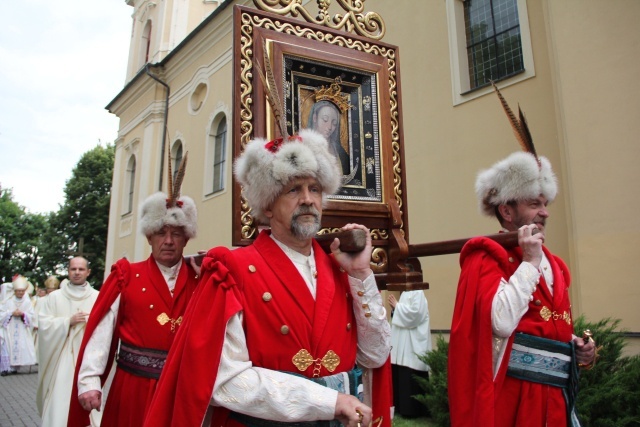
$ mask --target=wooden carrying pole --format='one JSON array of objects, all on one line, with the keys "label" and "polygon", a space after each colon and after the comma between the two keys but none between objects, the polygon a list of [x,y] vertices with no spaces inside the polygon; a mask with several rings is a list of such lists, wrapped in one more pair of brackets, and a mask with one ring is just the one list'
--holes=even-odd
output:
[{"label": "wooden carrying pole", "polygon": [[[463,238],[454,240],[426,243],[421,244],[409,245],[409,257],[413,258],[459,253],[466,242],[472,238]],[[512,248],[518,245],[518,234],[517,230],[512,232],[500,233],[485,235],[484,237],[491,239],[508,249]]]},{"label": "wooden carrying pole", "polygon": [[[349,252],[353,253],[363,250],[366,244],[366,236],[364,231],[360,229],[350,230],[320,235],[316,237],[316,239],[325,252],[330,252],[330,245],[337,236],[340,240],[340,249],[344,252]],[[463,247],[471,238],[463,238],[452,240],[410,245],[408,247],[408,259],[415,259],[421,257],[442,255],[459,253]],[[428,283],[394,283],[393,279],[393,275],[376,275],[380,288],[390,290],[399,290],[428,289]],[[499,233],[483,236],[495,241],[507,249],[512,248],[518,245],[518,231]],[[204,256],[203,254],[184,256],[189,263],[191,257],[195,258],[197,264],[200,265]],[[422,275],[421,271],[412,272],[421,279]]]}]

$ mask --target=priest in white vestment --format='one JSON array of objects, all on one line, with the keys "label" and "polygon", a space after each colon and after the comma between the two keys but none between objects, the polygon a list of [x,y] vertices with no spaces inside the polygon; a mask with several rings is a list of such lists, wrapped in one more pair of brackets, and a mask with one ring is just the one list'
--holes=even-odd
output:
[{"label": "priest in white vestment", "polygon": [[[39,374],[36,401],[42,420],[42,427],[66,426],[68,415],[77,355],[83,337],[88,316],[98,295],[98,291],[92,288],[86,280],[90,273],[87,260],[81,257],[77,257],[70,260],[68,269],[69,279],[66,284],[44,298],[39,308],[39,343],[38,348]],[[92,426],[99,426],[101,413],[94,410],[91,415]]]},{"label": "priest in white vestment", "polygon": [[428,415],[427,407],[411,396],[425,394],[415,379],[416,375],[427,380],[429,367],[419,357],[432,350],[428,303],[423,290],[419,290],[403,291],[397,302],[393,295],[388,295],[388,301],[392,308],[391,335],[392,346],[391,357],[395,413],[405,418],[414,418]]},{"label": "priest in white vestment", "polygon": [[12,280],[13,294],[7,297],[0,306],[0,341],[2,348],[0,355],[0,369],[2,376],[16,373],[20,366],[31,366],[36,364],[36,357],[32,334],[34,315],[34,310],[27,292],[29,282],[22,276],[18,275]]}]

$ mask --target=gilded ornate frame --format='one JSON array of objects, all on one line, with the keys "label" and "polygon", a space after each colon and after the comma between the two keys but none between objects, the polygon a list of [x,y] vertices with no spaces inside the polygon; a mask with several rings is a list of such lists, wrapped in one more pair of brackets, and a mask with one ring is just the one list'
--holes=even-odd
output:
[{"label": "gilded ornate frame", "polygon": [[[324,65],[328,68],[365,74],[374,79],[378,103],[376,114],[379,141],[380,197],[374,200],[365,201],[331,198],[323,211],[323,232],[334,231],[347,222],[360,222],[371,228],[375,247],[373,257],[374,271],[387,272],[390,245],[389,239],[401,239],[404,246],[408,240],[408,221],[406,209],[406,196],[398,48],[379,41],[327,27],[241,6],[234,6],[234,94],[233,134],[234,158],[242,152],[244,146],[253,138],[258,136],[273,139],[279,135],[270,113],[265,94],[254,66],[256,61],[262,66],[262,45],[266,44],[281,99],[285,98],[287,79],[277,77],[286,75],[287,57],[301,58]],[[240,185],[233,181],[233,245],[240,246],[250,244],[257,235],[258,227],[251,216],[250,207],[242,197]],[[295,124],[289,121],[290,130],[295,130]]]}]

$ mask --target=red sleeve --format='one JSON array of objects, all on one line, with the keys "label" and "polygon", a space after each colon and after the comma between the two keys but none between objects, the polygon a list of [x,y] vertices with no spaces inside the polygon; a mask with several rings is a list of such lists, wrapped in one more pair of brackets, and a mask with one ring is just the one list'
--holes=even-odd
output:
[{"label": "red sleeve", "polygon": [[448,389],[451,425],[456,427],[494,424],[494,397],[504,375],[500,372],[494,383],[493,377],[491,312],[493,299],[501,279],[505,275],[511,276],[515,268],[508,261],[509,255],[503,247],[487,238],[476,238],[469,241],[463,248],[460,255],[461,271],[457,291],[450,336],[448,358]]},{"label": "red sleeve", "polygon": [[[79,370],[81,366],[86,346],[90,338],[98,325],[107,313],[124,287],[129,282],[130,274],[130,263],[125,259],[120,259],[111,267],[111,273],[100,289],[98,297],[90,313],[76,363],[72,390],[68,421],[68,427],[84,427],[90,424],[89,417],[89,412],[84,410],[79,403],[77,383]],[[113,364],[113,360],[118,340],[117,327],[113,335],[107,365],[107,369],[101,377],[101,384],[104,385]]]},{"label": "red sleeve", "polygon": [[173,427],[201,425],[209,405],[219,366],[226,327],[229,319],[241,310],[236,284],[224,263],[232,262],[231,252],[225,248],[214,248],[208,252],[202,263],[202,278],[188,306],[170,351],[147,415],[144,425],[150,427]]}]

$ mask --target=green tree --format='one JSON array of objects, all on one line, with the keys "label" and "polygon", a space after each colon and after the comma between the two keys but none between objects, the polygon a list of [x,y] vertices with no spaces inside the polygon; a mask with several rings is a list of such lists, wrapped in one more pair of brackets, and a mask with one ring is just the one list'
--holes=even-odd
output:
[{"label": "green tree", "polygon": [[72,176],[67,182],[65,188],[65,201],[56,215],[51,218],[53,231],[50,237],[57,250],[61,249],[60,242],[66,240],[66,249],[59,254],[62,258],[65,269],[68,259],[79,253],[79,242],[83,241],[83,254],[91,263],[92,273],[90,279],[94,286],[100,288],[104,276],[106,247],[110,198],[115,151],[114,145],[109,144],[105,147],[99,145],[83,155],[72,172]]},{"label": "green tree", "polygon": [[14,274],[21,274],[28,278],[36,286],[40,281],[44,274],[40,249],[42,245],[42,237],[48,226],[48,221],[45,215],[27,212],[24,208],[14,201],[11,189],[4,189],[0,188],[0,281],[9,282]]},{"label": "green tree", "polygon": [[575,322],[575,330],[577,334],[586,329],[590,329],[594,334],[593,338],[599,347],[598,354],[598,359],[593,369],[581,371],[580,375],[579,392],[577,400],[577,413],[583,427],[640,427],[640,359],[640,355],[630,356],[624,356],[623,351],[628,342],[619,326],[622,320],[606,318],[596,322],[588,322],[582,315]]},{"label": "green tree", "polygon": [[67,267],[67,262],[69,258],[69,243],[70,239],[66,232],[66,228],[63,221],[60,218],[60,212],[50,212],[47,218],[48,226],[42,238],[43,244],[41,248],[42,260],[42,269],[46,272],[46,276],[42,278],[42,281],[51,274],[61,279],[66,275]]}]

